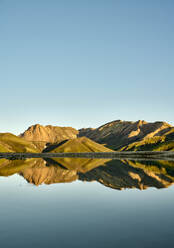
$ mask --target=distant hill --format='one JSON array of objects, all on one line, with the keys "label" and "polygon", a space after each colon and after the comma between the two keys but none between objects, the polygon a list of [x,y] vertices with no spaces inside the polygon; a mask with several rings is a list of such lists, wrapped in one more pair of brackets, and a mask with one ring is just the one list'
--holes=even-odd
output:
[{"label": "distant hill", "polygon": [[52,150],[49,151],[51,152],[57,153],[70,152],[78,153],[87,152],[112,152],[112,150],[107,148],[104,146],[93,141],[86,137],[82,137],[80,138],[72,139],[67,141],[60,145],[58,144],[59,145]]},{"label": "distant hill", "polygon": [[[173,128],[171,125],[165,122],[158,122],[150,123],[140,120],[136,122],[116,120],[116,121],[111,122],[103,125],[98,128],[94,129],[90,128],[82,129],[79,130],[79,137],[84,136],[85,136],[101,144],[105,144],[108,147],[115,150],[121,150],[136,142],[145,142],[145,140],[151,141],[155,140],[161,139],[157,137],[162,137],[162,138],[170,132]],[[174,142],[174,137],[171,137],[170,141],[170,143],[172,139]],[[133,145],[132,150],[136,147],[134,146]],[[161,150],[162,149],[164,148],[165,149],[164,145],[163,148],[161,146]],[[166,139],[164,143],[168,140]]]},{"label": "distant hill", "polygon": [[30,142],[23,139],[10,133],[0,133],[0,152],[30,152],[34,153],[39,152],[35,145]]}]

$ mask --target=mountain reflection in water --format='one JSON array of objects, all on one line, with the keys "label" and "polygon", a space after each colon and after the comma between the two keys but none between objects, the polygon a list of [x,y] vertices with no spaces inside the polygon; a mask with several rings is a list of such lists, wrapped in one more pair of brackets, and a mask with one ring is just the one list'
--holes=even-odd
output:
[{"label": "mountain reflection in water", "polygon": [[10,176],[14,174],[18,174],[25,178],[27,182],[35,185],[59,183],[68,183],[77,180],[92,182],[90,181],[97,181],[105,186],[119,190],[129,188],[145,189],[149,187],[161,188],[165,188],[171,185],[174,181],[174,162],[168,161],[149,161],[141,160],[143,161],[120,160],[98,159],[70,158],[39,159],[33,159],[19,160],[12,160],[0,159],[0,176]]}]

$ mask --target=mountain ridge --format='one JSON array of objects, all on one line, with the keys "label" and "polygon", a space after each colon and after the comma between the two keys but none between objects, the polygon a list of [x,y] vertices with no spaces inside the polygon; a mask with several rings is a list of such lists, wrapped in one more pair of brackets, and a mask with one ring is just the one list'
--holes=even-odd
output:
[{"label": "mountain ridge", "polygon": [[117,120],[105,124],[95,129],[89,129],[91,128],[84,129],[84,128],[79,130],[79,132],[78,137],[85,136],[97,142],[102,144],[106,144],[109,148],[116,150],[119,150],[124,147],[127,146],[132,143],[140,141],[157,136],[161,136],[170,131],[170,130],[174,127],[166,122],[159,122],[161,121],[153,122],[147,122],[143,120],[139,120],[135,122],[131,121],[127,121]]},{"label": "mountain ridge", "polygon": [[[64,127],[48,125],[44,126],[39,124],[32,125],[25,131],[18,136],[20,138],[19,143],[23,140],[32,143],[35,148],[41,152],[45,149],[51,150],[53,146],[54,147],[60,146],[61,142],[67,142],[71,140],[75,140],[82,137],[86,137],[91,140],[110,149],[117,151],[126,151],[154,150],[163,151],[167,150],[174,151],[174,127],[168,123],[160,121],[152,122],[146,122],[145,120],[131,121],[115,120],[110,122],[109,122],[102,125],[97,128],[82,128],[78,130],[72,127]],[[0,136],[0,151],[5,152],[12,152],[13,150],[2,142]],[[87,149],[86,152],[90,150]]]}]

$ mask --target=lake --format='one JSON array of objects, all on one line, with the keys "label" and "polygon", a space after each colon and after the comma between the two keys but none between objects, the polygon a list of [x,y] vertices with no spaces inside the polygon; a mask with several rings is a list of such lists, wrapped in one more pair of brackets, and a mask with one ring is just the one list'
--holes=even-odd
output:
[{"label": "lake", "polygon": [[31,158],[23,160],[12,160],[0,159],[0,190],[1,202],[0,243],[2,248],[11,247],[35,247],[39,248],[50,247],[107,247],[105,248],[116,247],[131,248],[172,247],[174,240],[173,230],[174,226],[173,208],[174,204],[174,162],[170,161],[129,160],[125,159],[120,160],[100,159],[69,158],[39,159]]}]

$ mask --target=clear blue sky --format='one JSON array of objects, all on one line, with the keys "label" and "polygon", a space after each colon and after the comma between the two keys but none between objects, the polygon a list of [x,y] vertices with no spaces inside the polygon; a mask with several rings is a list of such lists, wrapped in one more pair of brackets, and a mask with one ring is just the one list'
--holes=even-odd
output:
[{"label": "clear blue sky", "polygon": [[116,119],[129,120],[143,119],[149,121],[162,120],[174,124],[174,0],[65,0],[0,0],[0,77],[1,93],[0,101],[1,111],[0,132],[10,131],[17,134],[24,131],[27,127],[35,123],[65,126],[72,126],[76,128],[87,127],[96,127],[102,124]]}]

